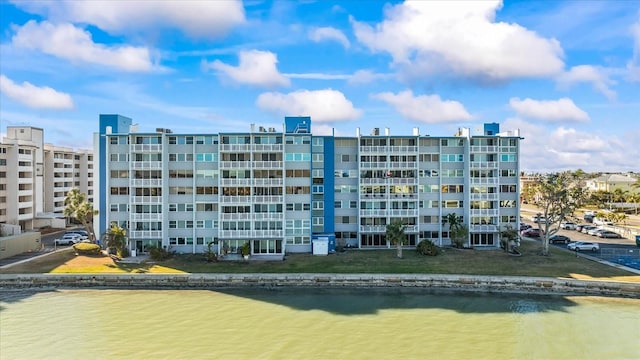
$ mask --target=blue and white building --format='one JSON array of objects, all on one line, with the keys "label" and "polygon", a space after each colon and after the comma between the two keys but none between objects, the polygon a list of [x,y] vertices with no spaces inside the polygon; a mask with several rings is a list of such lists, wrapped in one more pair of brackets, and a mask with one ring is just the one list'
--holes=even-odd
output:
[{"label": "blue and white building", "polygon": [[385,238],[386,225],[397,219],[404,223],[409,246],[415,246],[421,239],[430,239],[442,247],[451,243],[446,216],[451,213],[458,214],[469,228],[468,246],[477,247],[499,247],[499,232],[508,225],[517,228],[519,221],[519,143],[521,139],[518,132],[500,132],[498,123],[485,124],[483,130],[460,129],[455,135],[439,137],[420,135],[417,128],[409,135],[391,135],[389,129],[375,129],[368,135],[361,134],[358,128],[354,137],[312,135],[310,117],[286,117],[282,130],[252,126],[249,132],[206,134],[176,134],[167,128],[151,133],[138,132],[131,119],[117,115],[100,115],[100,130],[95,139],[99,171],[96,206],[99,211],[96,227],[103,234],[114,221],[127,230],[132,249],[143,254],[148,246],[161,246],[182,253],[202,253],[210,242],[217,253],[236,254],[244,243],[250,242],[253,255],[280,257],[289,252],[311,252],[314,239],[328,239],[330,244],[347,245],[359,248],[386,248],[390,246]]}]

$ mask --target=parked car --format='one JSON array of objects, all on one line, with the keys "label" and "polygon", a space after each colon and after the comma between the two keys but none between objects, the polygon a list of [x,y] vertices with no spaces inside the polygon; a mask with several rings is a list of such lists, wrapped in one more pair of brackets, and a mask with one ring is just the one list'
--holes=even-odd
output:
[{"label": "parked car", "polygon": [[532,226],[528,224],[522,223],[521,222],[519,230],[522,232],[522,231],[532,228]]},{"label": "parked car", "polygon": [[79,229],[75,229],[73,230],[69,230],[65,232],[65,236],[67,234],[76,234],[80,236],[81,238],[81,240],[88,240],[89,236],[88,237],[88,232],[85,230]]},{"label": "parked car", "polygon": [[583,227],[587,226],[591,226],[588,224],[578,224],[575,229],[576,231],[581,232],[583,228]]},{"label": "parked car", "polygon": [[597,236],[598,233],[606,230],[599,228],[595,228],[587,231],[587,234],[593,236]]},{"label": "parked car", "polygon": [[598,243],[590,242],[584,242],[581,241],[577,242],[572,242],[567,245],[568,249],[573,251],[590,250],[594,252],[599,250],[599,245]]},{"label": "parked car", "polygon": [[615,232],[607,230],[605,230],[598,233],[597,236],[603,238],[621,238],[623,237],[619,234]]},{"label": "parked car", "polygon": [[56,245],[72,245],[81,242],[81,236],[78,234],[65,234],[60,238],[54,240],[54,241]]},{"label": "parked car", "polygon": [[549,242],[550,244],[561,243],[567,244],[571,242],[572,241],[569,237],[562,235],[557,234],[555,235],[554,235],[549,238]]},{"label": "parked car", "polygon": [[561,222],[560,227],[565,230],[576,230],[576,228],[577,224],[573,222]]},{"label": "parked car", "polygon": [[540,230],[536,228],[532,228],[522,231],[521,234],[523,236],[530,237],[534,237],[539,238],[543,232],[543,231]]},{"label": "parked car", "polygon": [[590,225],[585,225],[587,226],[583,226],[581,232],[587,234],[589,230],[591,230],[597,228],[596,226]]}]

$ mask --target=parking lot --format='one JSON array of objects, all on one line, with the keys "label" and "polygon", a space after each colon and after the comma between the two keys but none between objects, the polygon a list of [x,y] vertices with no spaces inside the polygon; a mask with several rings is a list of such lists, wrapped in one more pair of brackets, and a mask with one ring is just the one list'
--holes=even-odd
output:
[{"label": "parking lot", "polygon": [[[556,234],[567,236],[572,241],[579,241],[594,242],[599,244],[600,250],[594,252],[590,251],[581,251],[582,254],[595,257],[604,260],[616,263],[636,269],[640,269],[640,250],[635,242],[635,238],[602,238],[573,230],[565,230],[561,229]],[[558,248],[567,249],[567,245],[562,243],[550,244],[550,245]],[[528,221],[523,222],[536,228],[539,225]],[[541,227],[544,229],[544,225]]]}]

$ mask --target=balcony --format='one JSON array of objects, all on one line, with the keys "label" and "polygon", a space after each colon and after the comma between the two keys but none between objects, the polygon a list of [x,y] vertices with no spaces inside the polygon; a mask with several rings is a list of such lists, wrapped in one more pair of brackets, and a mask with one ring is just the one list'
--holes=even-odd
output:
[{"label": "balcony", "polygon": [[383,154],[387,154],[388,150],[387,146],[360,146],[359,149],[360,154],[367,153]]},{"label": "balcony", "polygon": [[470,162],[470,168],[473,169],[498,169],[498,162],[494,161],[477,162],[473,161],[475,162]]},{"label": "balcony", "polygon": [[496,217],[499,215],[500,211],[499,209],[471,209],[470,212],[470,216],[473,217]]},{"label": "balcony", "polygon": [[219,230],[218,235],[219,239],[249,238],[251,239],[268,238],[281,238],[285,235],[283,230]]},{"label": "balcony", "polygon": [[483,233],[493,233],[498,232],[498,228],[497,225],[489,224],[484,224],[480,225],[476,224],[471,224],[469,228],[470,232]]},{"label": "balcony", "polygon": [[162,187],[162,183],[163,183],[162,179],[132,179],[130,182],[130,186],[133,187]]},{"label": "balcony", "polygon": [[280,178],[257,178],[252,180],[254,180],[254,185],[257,186],[282,186],[284,183],[284,179]]},{"label": "balcony", "polygon": [[363,210],[359,210],[361,211],[359,212],[361,217],[387,217],[388,213],[386,209],[367,209]]},{"label": "balcony", "polygon": [[253,196],[253,202],[256,203],[281,203],[285,200],[283,196],[273,195],[269,195],[267,196]]},{"label": "balcony", "polygon": [[162,145],[160,144],[131,144],[130,147],[130,152],[133,153],[161,153],[162,151]]},{"label": "balcony", "polygon": [[223,178],[219,180],[221,186],[250,186],[252,183],[252,179],[250,178]]},{"label": "balcony", "polygon": [[219,144],[219,151],[222,152],[250,152],[252,147],[250,144]]},{"label": "balcony", "polygon": [[220,219],[224,221],[225,220],[250,220],[253,218],[251,213],[224,213],[220,214]]},{"label": "balcony", "polygon": [[283,162],[281,161],[255,161],[251,164],[253,164],[253,168],[260,169],[282,169],[283,167]]},{"label": "balcony", "polygon": [[470,184],[473,185],[494,185],[498,184],[499,180],[497,177],[484,177],[486,178],[471,177],[470,180]]},{"label": "balcony", "polygon": [[219,169],[250,169],[252,166],[252,162],[250,161],[221,161],[220,164]]},{"label": "balcony", "polygon": [[359,164],[361,169],[382,169],[387,170],[389,166],[387,162],[360,162],[360,164]]},{"label": "balcony", "polygon": [[162,239],[163,237],[162,233],[164,233],[160,230],[143,230],[141,231],[130,231],[129,234],[129,239]]},{"label": "balcony", "polygon": [[389,168],[392,169],[416,169],[417,167],[417,162],[390,162],[389,164]]},{"label": "balcony", "polygon": [[389,212],[389,216],[394,217],[417,217],[418,215],[418,209],[394,209],[387,212]]},{"label": "balcony", "polygon": [[163,162],[159,161],[133,161],[129,164],[131,164],[131,168],[134,170],[162,170],[163,164]]},{"label": "balcony", "polygon": [[412,154],[410,153],[415,153],[419,150],[417,146],[390,146],[387,148],[389,153],[407,153]]},{"label": "balcony", "polygon": [[496,201],[500,198],[498,193],[471,193],[470,196],[470,200],[473,201]]},{"label": "balcony", "polygon": [[251,145],[251,150],[255,152],[282,152],[283,150],[283,145],[281,144],[253,144],[255,145]]},{"label": "balcony", "polygon": [[133,204],[161,204],[162,202],[162,196],[131,196],[130,199],[130,203]]},{"label": "balcony", "polygon": [[129,216],[130,221],[162,221],[163,215],[162,213],[130,213]]},{"label": "balcony", "polygon": [[230,203],[245,204],[252,203],[252,197],[250,196],[220,196],[219,198],[221,203],[230,204]]},{"label": "balcony", "polygon": [[470,152],[473,153],[497,153],[498,151],[498,146],[471,146],[470,148]]}]

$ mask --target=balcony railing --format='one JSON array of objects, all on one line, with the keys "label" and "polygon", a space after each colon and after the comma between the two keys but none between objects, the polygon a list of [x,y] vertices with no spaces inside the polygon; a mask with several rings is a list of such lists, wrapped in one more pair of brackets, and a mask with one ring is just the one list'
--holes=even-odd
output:
[{"label": "balcony railing", "polygon": [[130,221],[162,221],[163,215],[162,213],[130,213]]},{"label": "balcony railing", "polygon": [[162,196],[131,196],[130,199],[130,203],[135,204],[161,204],[162,202]]},{"label": "balcony railing", "polygon": [[493,185],[498,184],[499,180],[497,177],[487,177],[483,178],[475,177],[471,177],[470,180],[470,184],[473,185]]},{"label": "balcony railing", "polygon": [[161,230],[144,230],[140,231],[130,231],[129,234],[129,238],[132,239],[161,239],[163,238]]},{"label": "balcony railing", "polygon": [[220,239],[247,238],[253,239],[264,238],[282,238],[284,234],[284,230],[219,230],[218,235]]},{"label": "balcony railing", "polygon": [[162,145],[160,144],[131,144],[130,147],[130,152],[135,153],[161,153],[162,151]]},{"label": "balcony railing", "polygon": [[476,224],[471,224],[469,228],[470,232],[486,232],[484,233],[491,232],[498,232],[498,228],[497,225],[489,224],[478,225]]},{"label": "balcony railing", "polygon": [[134,170],[162,170],[163,164],[163,162],[159,161],[132,161],[131,164],[131,168]]},{"label": "balcony railing", "polygon": [[478,162],[473,161],[475,162],[470,162],[470,168],[473,169],[497,169],[498,167],[498,162],[494,161]]},{"label": "balcony railing", "polygon": [[473,217],[497,217],[499,214],[499,209],[471,209],[470,212],[470,216]]},{"label": "balcony railing", "polygon": [[470,152],[473,153],[497,153],[498,151],[498,146],[471,146],[470,148]]},{"label": "balcony railing", "polygon": [[480,200],[489,201],[495,201],[499,199],[499,194],[497,193],[471,193],[470,196],[470,200],[473,201],[482,201]]},{"label": "balcony railing", "polygon": [[162,179],[131,179],[130,184],[133,187],[161,187],[163,182]]}]

